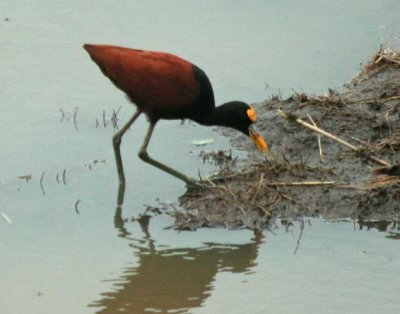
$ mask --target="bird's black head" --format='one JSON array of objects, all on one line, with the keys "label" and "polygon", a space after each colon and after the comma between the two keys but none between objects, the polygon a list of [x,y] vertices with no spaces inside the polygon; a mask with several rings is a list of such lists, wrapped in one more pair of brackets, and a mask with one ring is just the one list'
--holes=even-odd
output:
[{"label": "bird's black head", "polygon": [[237,101],[233,101],[224,104],[216,108],[216,115],[215,120],[216,124],[223,126],[231,127],[249,136],[249,132],[248,129],[250,125],[254,122],[248,115],[248,111],[252,109],[249,105],[243,102]]},{"label": "bird's black head", "polygon": [[237,101],[233,101],[224,104],[216,108],[214,119],[215,124],[230,127],[235,129],[239,131],[248,136],[250,136],[257,146],[258,149],[262,151],[268,151],[268,147],[261,135],[256,131],[254,125],[252,124],[256,122],[256,114],[255,109],[251,106],[243,102]]}]

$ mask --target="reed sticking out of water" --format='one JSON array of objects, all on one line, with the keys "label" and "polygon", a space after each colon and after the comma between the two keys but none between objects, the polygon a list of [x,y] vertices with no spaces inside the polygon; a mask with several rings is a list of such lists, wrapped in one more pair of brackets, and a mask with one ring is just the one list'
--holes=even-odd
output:
[{"label": "reed sticking out of water", "polygon": [[66,185],[66,169],[65,170],[64,168],[62,177],[63,181],[63,184]]},{"label": "reed sticking out of water", "polygon": [[75,204],[75,210],[78,215],[80,214],[78,209],[78,205],[80,202],[80,200],[78,199]]},{"label": "reed sticking out of water", "polygon": [[73,119],[74,123],[74,128],[75,126],[76,131],[78,131],[77,122],[77,120],[76,122],[78,108],[76,107],[75,107]]},{"label": "reed sticking out of water", "polygon": [[40,179],[40,185],[43,195],[45,195],[45,193],[43,185],[43,181],[45,173],[46,172],[43,172]]},{"label": "reed sticking out of water", "polygon": [[[102,124],[105,129],[111,122],[111,124],[114,129],[118,129],[119,128],[117,123],[119,119],[118,116],[118,114],[122,107],[120,106],[117,110],[113,109],[111,116],[109,119],[107,119],[105,110],[103,110],[102,115]],[[100,125],[99,119],[95,118],[96,123],[96,127],[97,129]]]}]

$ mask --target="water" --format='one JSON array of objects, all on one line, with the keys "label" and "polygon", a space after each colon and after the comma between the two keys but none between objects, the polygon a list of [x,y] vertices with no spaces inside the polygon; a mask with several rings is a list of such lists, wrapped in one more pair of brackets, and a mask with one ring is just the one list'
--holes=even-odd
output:
[{"label": "water", "polygon": [[[81,47],[83,43],[105,43],[172,52],[190,60],[205,70],[213,84],[217,103],[235,99],[257,102],[272,94],[288,95],[294,89],[319,94],[330,88],[338,88],[359,71],[360,65],[385,42],[398,46],[400,5],[397,1],[241,1],[160,1],[98,2],[14,1],[5,0],[0,3],[0,127],[1,131],[0,196],[0,227],[1,247],[0,313],[115,313],[119,309],[128,309],[132,312],[249,313],[355,313],[398,312],[398,281],[400,258],[397,241],[388,238],[388,232],[360,231],[350,223],[331,223],[315,220],[305,226],[301,239],[299,223],[287,232],[283,226],[259,241],[248,231],[202,230],[192,233],[164,229],[172,224],[170,217],[162,216],[151,219],[148,230],[130,217],[138,217],[147,206],[175,200],[185,191],[182,183],[141,162],[136,156],[148,123],[141,117],[123,139],[122,150],[128,182],[123,210],[124,224],[114,223],[117,183],[111,139],[115,131],[111,126],[102,127],[104,109],[107,121],[121,105],[118,124],[122,125],[134,111],[121,92],[106,80]],[[193,176],[214,170],[197,156],[202,148],[191,144],[195,140],[215,138],[206,148],[212,150],[229,147],[228,141],[208,128],[169,120],[158,125],[149,148],[149,154]],[[17,177],[32,175],[28,182]]]}]

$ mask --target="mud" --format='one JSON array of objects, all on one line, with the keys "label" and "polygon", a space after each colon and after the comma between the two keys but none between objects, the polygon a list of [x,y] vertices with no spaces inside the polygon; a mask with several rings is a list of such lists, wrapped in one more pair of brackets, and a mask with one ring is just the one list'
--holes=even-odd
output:
[{"label": "mud", "polygon": [[[221,181],[204,180],[205,188],[189,189],[179,200],[180,211],[174,211],[177,228],[192,230],[201,227],[247,228],[261,231],[277,219],[295,219],[305,217],[322,217],[328,219],[352,219],[360,222],[377,221],[397,222],[400,217],[400,178],[399,174],[400,126],[400,53],[381,48],[362,69],[360,73],[339,92],[330,89],[326,95],[319,96],[297,93],[286,99],[275,96],[256,106],[258,116],[257,127],[268,141],[271,151],[268,156],[260,156],[249,139],[236,132],[224,129],[223,133],[230,137],[234,148],[250,152],[246,160],[235,160],[229,152],[204,153],[201,157],[220,166],[220,173],[225,179]],[[305,122],[315,125],[355,147],[351,148],[318,133],[295,121],[299,118]]]}]

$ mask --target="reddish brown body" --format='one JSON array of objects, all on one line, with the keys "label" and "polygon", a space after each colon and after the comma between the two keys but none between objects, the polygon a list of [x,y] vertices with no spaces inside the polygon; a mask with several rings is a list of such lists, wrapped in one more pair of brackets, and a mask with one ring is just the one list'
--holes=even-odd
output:
[{"label": "reddish brown body", "polygon": [[195,77],[193,66],[191,63],[176,56],[168,53],[132,49],[107,45],[92,45],[86,44],[84,47],[88,52],[93,61],[99,66],[102,71],[117,87],[125,92],[128,96],[138,107],[142,111],[146,113],[151,121],[155,122],[159,119],[179,119],[186,118],[184,113],[188,106],[191,106],[199,96],[200,92],[200,87],[198,82]]},{"label": "reddish brown body", "polygon": [[[125,179],[120,149],[121,140],[123,135],[143,112],[150,118],[149,127],[138,155],[142,160],[156,167],[185,182],[189,185],[197,185],[195,180],[172,168],[150,157],[146,151],[155,126],[159,119],[191,119],[203,125],[217,125],[233,128],[252,138],[260,150],[268,151],[267,145],[263,139],[255,130],[253,124],[256,119],[255,109],[243,102],[234,101],[215,107],[213,91],[211,84],[207,76],[201,69],[189,62],[174,55],[168,53],[140,50],[107,45],[97,45],[85,44],[84,47],[92,59],[100,68],[105,75],[120,89],[125,92],[138,109],[121,129],[113,136],[113,145],[120,184],[120,191],[124,191]],[[118,198],[118,205],[122,204],[123,196]]]}]

